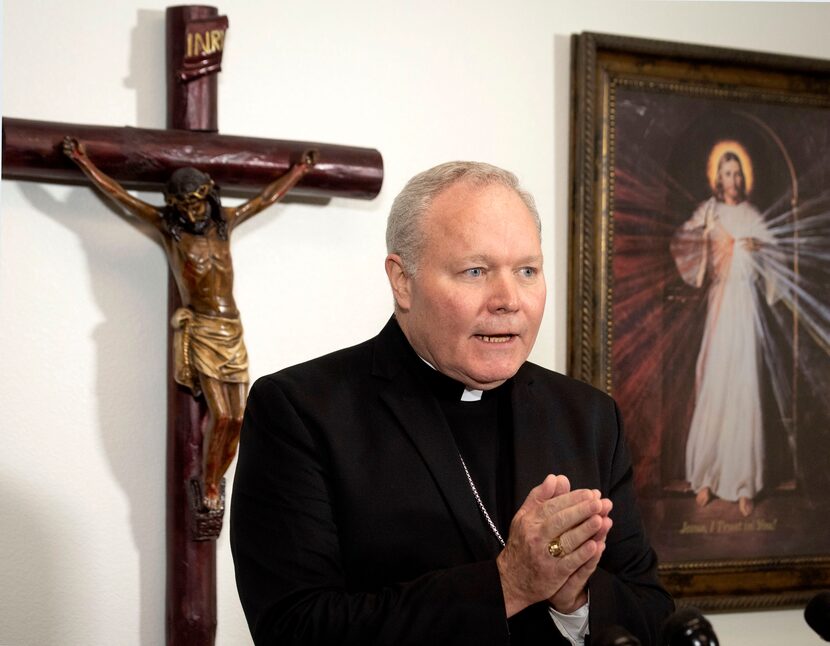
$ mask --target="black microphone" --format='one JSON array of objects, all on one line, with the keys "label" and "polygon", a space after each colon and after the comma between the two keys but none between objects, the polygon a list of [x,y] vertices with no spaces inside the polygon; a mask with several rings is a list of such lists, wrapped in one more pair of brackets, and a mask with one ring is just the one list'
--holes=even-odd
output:
[{"label": "black microphone", "polygon": [[590,646],[641,646],[641,642],[629,632],[620,626],[615,625],[603,627],[595,636],[591,635]]},{"label": "black microphone", "polygon": [[817,594],[810,600],[805,609],[804,613],[807,624],[825,641],[830,641],[830,591],[825,591]]},{"label": "black microphone", "polygon": [[675,612],[666,620],[662,627],[660,642],[661,646],[718,646],[719,642],[709,621],[694,607],[686,607]]}]

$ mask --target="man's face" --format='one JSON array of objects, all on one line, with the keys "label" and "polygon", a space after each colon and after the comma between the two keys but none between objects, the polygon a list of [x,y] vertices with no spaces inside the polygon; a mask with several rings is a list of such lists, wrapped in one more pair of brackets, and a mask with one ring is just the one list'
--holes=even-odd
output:
[{"label": "man's face", "polygon": [[405,276],[397,267],[394,254],[387,259],[387,267],[399,307],[398,319],[404,332],[418,354],[443,373],[474,389],[492,389],[513,376],[528,356],[536,339],[543,312],[546,294],[540,240],[533,217],[518,195],[503,185],[477,186],[462,181],[452,185],[435,198],[422,222],[425,243],[415,277]]},{"label": "man's face", "polygon": [[194,223],[204,220],[207,216],[207,198],[212,187],[212,183],[205,183],[196,190],[186,194],[168,195],[166,199],[169,205],[174,206],[189,222]]},{"label": "man's face", "polygon": [[722,163],[719,173],[719,177],[723,191],[724,201],[729,204],[737,204],[739,199],[741,190],[743,186],[743,176],[738,162],[734,160],[729,160]]}]

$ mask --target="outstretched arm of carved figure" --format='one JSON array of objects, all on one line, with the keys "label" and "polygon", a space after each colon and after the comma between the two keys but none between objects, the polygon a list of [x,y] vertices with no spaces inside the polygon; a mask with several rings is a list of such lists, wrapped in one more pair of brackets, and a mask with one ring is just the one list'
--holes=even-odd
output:
[{"label": "outstretched arm of carved figure", "polygon": [[128,193],[119,183],[99,169],[90,159],[87,155],[84,145],[75,138],[67,136],[63,141],[63,153],[76,163],[93,184],[103,192],[108,198],[127,209],[131,213],[157,226],[160,222],[158,209],[152,205],[142,201]]},{"label": "outstretched arm of carved figure", "polygon": [[318,152],[310,149],[303,154],[302,161],[292,166],[289,171],[264,188],[259,195],[233,209],[228,209],[229,213],[228,221],[230,226],[235,226],[240,223],[278,201],[308,173],[318,161]]}]

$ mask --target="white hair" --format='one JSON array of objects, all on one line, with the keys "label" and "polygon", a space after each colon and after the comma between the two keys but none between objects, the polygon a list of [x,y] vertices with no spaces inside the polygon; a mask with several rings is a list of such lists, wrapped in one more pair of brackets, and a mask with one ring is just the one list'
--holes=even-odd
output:
[{"label": "white hair", "polygon": [[394,200],[388,217],[386,235],[387,253],[396,254],[400,257],[406,274],[413,277],[416,273],[421,253],[425,242],[422,221],[424,215],[435,198],[446,189],[459,182],[469,183],[474,186],[501,185],[513,190],[520,198],[534,219],[537,230],[541,237],[541,223],[533,197],[521,187],[517,178],[513,173],[487,163],[463,161],[454,161],[439,165],[418,174],[409,181]]}]

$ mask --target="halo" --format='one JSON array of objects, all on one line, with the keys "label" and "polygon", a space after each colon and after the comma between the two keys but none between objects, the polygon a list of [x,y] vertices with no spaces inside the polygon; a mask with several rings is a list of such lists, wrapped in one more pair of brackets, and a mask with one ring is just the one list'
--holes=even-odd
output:
[{"label": "halo", "polygon": [[751,158],[742,144],[734,140],[719,140],[713,147],[709,155],[707,166],[707,174],[712,191],[715,192],[716,188],[718,168],[718,162],[725,152],[732,152],[739,158],[742,166],[745,184],[745,190],[747,194],[751,193],[754,178]]}]

